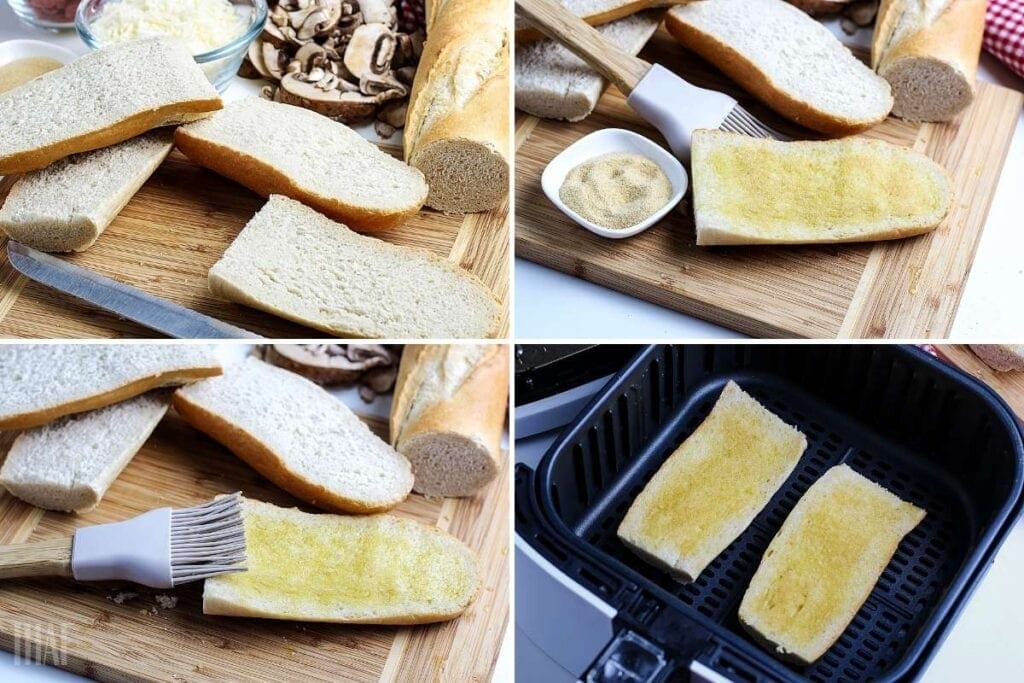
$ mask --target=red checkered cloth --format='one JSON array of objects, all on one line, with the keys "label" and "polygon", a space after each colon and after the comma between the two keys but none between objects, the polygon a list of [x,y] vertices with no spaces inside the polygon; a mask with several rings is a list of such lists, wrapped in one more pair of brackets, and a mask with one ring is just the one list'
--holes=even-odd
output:
[{"label": "red checkered cloth", "polygon": [[985,49],[1004,63],[1017,74],[1024,77],[1024,0],[989,0],[987,11],[984,44]]}]

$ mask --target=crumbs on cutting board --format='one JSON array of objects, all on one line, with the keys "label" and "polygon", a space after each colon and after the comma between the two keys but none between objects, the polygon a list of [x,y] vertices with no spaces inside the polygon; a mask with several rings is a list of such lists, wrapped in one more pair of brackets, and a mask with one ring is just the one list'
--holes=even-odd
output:
[{"label": "crumbs on cutting board", "polygon": [[107,594],[106,599],[118,605],[122,605],[141,597],[145,600],[151,600],[153,603],[138,610],[140,614],[149,614],[154,615],[158,614],[160,610],[174,609],[177,605],[179,600],[177,596],[160,593],[150,594],[148,592],[144,595],[138,591],[132,590],[114,590]]}]

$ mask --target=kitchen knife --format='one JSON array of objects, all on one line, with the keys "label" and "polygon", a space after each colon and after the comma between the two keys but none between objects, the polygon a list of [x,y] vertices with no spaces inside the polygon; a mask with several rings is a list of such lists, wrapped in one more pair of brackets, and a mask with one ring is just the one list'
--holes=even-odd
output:
[{"label": "kitchen knife", "polygon": [[202,339],[229,338],[260,338],[257,334],[247,331],[90,271],[9,239],[7,247],[10,263],[17,271],[32,280],[86,302],[151,329],[175,338]]}]

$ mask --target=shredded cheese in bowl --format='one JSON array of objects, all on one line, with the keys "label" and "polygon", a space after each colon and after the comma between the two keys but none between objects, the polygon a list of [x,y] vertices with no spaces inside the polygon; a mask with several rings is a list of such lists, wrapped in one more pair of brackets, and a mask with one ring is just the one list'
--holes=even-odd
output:
[{"label": "shredded cheese in bowl", "polygon": [[235,6],[228,0],[118,0],[105,3],[89,28],[100,43],[119,43],[147,37],[167,35],[181,39],[195,56],[221,47],[245,33],[249,24],[249,18],[236,10]]}]

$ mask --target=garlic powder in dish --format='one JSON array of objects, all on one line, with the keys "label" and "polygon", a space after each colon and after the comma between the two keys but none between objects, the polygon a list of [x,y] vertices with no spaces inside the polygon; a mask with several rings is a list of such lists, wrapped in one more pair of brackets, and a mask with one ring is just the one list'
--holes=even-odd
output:
[{"label": "garlic powder in dish", "polygon": [[559,197],[569,208],[596,225],[612,229],[624,229],[637,225],[664,207],[674,194],[671,182],[659,165],[647,157],[637,153],[609,153],[587,160],[570,170],[559,190]]},{"label": "garlic powder in dish", "polygon": [[249,23],[248,15],[243,16],[229,0],[112,0],[105,3],[89,29],[102,44],[120,43],[147,37],[170,36],[181,39],[193,55],[201,54],[221,47],[245,33]]}]

